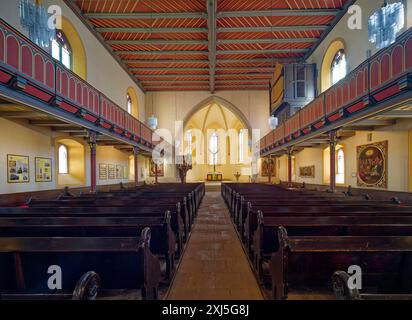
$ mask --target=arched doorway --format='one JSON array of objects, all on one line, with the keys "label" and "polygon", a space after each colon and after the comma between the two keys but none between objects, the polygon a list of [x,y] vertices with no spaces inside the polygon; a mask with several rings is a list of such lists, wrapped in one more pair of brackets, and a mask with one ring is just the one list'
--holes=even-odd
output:
[{"label": "arched doorway", "polygon": [[221,98],[213,96],[200,103],[191,110],[184,120],[184,153],[192,158],[193,169],[187,173],[187,182],[214,180],[220,180],[231,181],[236,180],[235,176],[238,172],[241,175],[238,181],[249,181],[251,169],[250,154],[250,146],[251,126],[245,117],[235,106]]},{"label": "arched doorway", "polygon": [[55,140],[56,158],[56,167],[57,187],[73,186],[71,187],[86,186],[85,158],[85,147],[82,143],[71,138],[59,138]]}]

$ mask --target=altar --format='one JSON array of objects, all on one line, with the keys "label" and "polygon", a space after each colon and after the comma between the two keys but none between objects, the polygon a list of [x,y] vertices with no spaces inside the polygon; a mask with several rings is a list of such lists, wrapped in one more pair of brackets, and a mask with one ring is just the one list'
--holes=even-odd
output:
[{"label": "altar", "polygon": [[223,174],[221,173],[208,173],[207,176],[207,181],[217,181],[222,182],[223,180]]}]

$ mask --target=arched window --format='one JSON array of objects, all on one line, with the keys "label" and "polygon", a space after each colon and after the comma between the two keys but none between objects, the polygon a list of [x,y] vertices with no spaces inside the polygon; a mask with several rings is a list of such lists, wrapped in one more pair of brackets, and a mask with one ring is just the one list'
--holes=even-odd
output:
[{"label": "arched window", "polygon": [[60,145],[58,149],[58,160],[59,170],[59,174],[68,174],[69,170],[68,169],[68,148],[64,145]]},{"label": "arched window", "polygon": [[192,134],[191,130],[188,130],[186,134],[187,146],[187,154],[191,156],[192,156]]},{"label": "arched window", "polygon": [[340,184],[344,184],[345,182],[345,166],[344,153],[343,149],[339,149],[337,153],[337,157],[336,162],[337,166],[336,175],[336,183]]},{"label": "arched window", "polygon": [[127,112],[130,114],[132,114],[132,100],[129,94],[127,94]]},{"label": "arched window", "polygon": [[244,132],[242,128],[239,133],[239,163],[244,163]]},{"label": "arched window", "polygon": [[209,161],[211,165],[215,165],[217,164],[218,154],[218,136],[215,131],[210,137],[209,146]]},{"label": "arched window", "polygon": [[56,34],[54,39],[53,39],[51,44],[52,56],[66,67],[69,69],[72,69],[72,49],[65,35],[62,30],[56,30]]},{"label": "arched window", "polygon": [[331,69],[331,81],[332,85],[336,84],[338,82],[342,79],[346,77],[347,71],[347,64],[345,51],[344,49],[340,49],[335,55],[332,62]]}]

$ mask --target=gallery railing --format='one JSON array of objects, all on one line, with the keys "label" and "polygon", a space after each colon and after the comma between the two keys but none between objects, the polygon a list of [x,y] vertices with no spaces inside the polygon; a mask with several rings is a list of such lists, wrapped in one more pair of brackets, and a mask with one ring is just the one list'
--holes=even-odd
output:
[{"label": "gallery railing", "polygon": [[411,88],[412,80],[412,27],[398,37],[397,42],[387,48],[381,50],[360,65],[339,82],[323,93],[279,126],[260,140],[261,154],[267,154],[272,150],[301,137],[344,118],[353,116],[360,111],[391,98]]},{"label": "gallery railing", "polygon": [[88,121],[99,127],[109,130],[114,133],[150,148],[154,147],[159,141],[154,141],[152,130],[115,103],[102,93],[68,69],[50,55],[0,18],[0,83],[20,92],[40,100],[57,108],[64,110],[70,114]]}]

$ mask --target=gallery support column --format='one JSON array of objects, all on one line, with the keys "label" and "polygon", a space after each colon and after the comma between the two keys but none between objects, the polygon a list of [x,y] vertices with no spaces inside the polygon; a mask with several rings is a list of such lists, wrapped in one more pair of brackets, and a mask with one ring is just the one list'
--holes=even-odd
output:
[{"label": "gallery support column", "polygon": [[96,138],[97,137],[96,132],[90,131],[89,130],[88,138],[88,142],[90,149],[90,163],[91,179],[91,183],[90,192],[95,193],[97,190],[97,181],[96,176],[97,166],[96,161],[97,163],[96,155],[96,151],[97,147]]},{"label": "gallery support column", "polygon": [[134,179],[135,183],[135,187],[138,187],[139,182],[138,167],[138,157],[139,151],[138,147],[134,147],[133,149],[134,161],[134,167],[135,177]]},{"label": "gallery support column", "polygon": [[291,188],[292,186],[292,154],[293,150],[292,147],[288,147],[287,149],[287,153],[288,159],[287,158],[288,164],[288,188]]},{"label": "gallery support column", "polygon": [[330,191],[334,193],[335,191],[336,193],[336,146],[337,144],[336,131],[332,130],[334,131],[330,131],[329,135],[330,155]]}]

